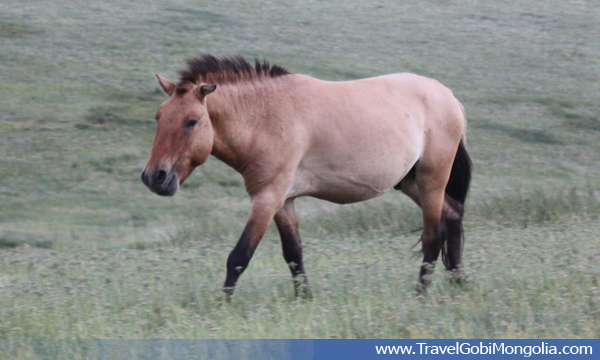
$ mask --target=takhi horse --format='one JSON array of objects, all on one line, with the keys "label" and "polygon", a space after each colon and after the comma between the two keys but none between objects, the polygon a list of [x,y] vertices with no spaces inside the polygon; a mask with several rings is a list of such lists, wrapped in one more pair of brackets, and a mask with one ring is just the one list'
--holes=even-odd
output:
[{"label": "takhi horse", "polygon": [[447,270],[455,272],[461,269],[463,207],[471,179],[471,162],[465,147],[466,120],[463,107],[448,88],[432,79],[407,73],[400,73],[352,81],[330,82],[292,73],[281,67],[257,60],[253,65],[241,57],[217,57],[204,55],[188,61],[188,68],[180,72],[180,82],[176,84],[157,74],[159,84],[169,97],[157,110],[157,132],[150,158],[142,174],[143,183],[160,196],[173,196],[195,167],[204,163],[211,154],[240,173],[251,200],[251,211],[243,233],[227,260],[227,272],[224,288],[226,294],[231,295],[238,279],[247,267],[258,245],[273,219],[281,237],[284,257],[292,273],[297,295],[309,295],[294,200],[302,196],[310,196],[341,204],[360,202],[379,196],[392,189],[401,190],[422,208],[424,226],[421,237],[423,260],[419,276],[421,286],[426,289],[440,252]]}]

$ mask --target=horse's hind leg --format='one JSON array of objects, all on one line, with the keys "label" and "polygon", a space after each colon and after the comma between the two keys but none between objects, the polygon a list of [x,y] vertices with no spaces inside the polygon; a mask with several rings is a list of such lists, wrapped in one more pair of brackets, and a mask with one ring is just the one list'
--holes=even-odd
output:
[{"label": "horse's hind leg", "polygon": [[442,181],[436,179],[434,171],[427,171],[417,164],[395,188],[401,191],[408,196],[418,205],[422,208],[424,224],[423,231],[421,238],[423,255],[423,263],[420,272],[419,277],[422,289],[430,284],[430,277],[434,270],[442,245],[445,235],[445,226],[442,213],[445,206],[444,196],[445,186]]},{"label": "horse's hind leg", "polygon": [[[451,170],[453,158],[444,151],[432,151],[424,154],[423,158],[416,164],[415,171],[416,192],[410,182],[400,189],[407,193],[421,206],[423,215],[423,230],[421,238],[423,257],[423,261],[419,275],[420,282],[422,287],[427,287],[430,283],[430,279],[433,272],[445,239],[447,235],[444,210],[445,200],[446,196],[445,192]],[[414,199],[415,193],[419,194],[417,200]]]},{"label": "horse's hind leg", "polygon": [[447,253],[446,270],[458,273],[462,267],[462,249],[463,247],[462,240],[463,226],[462,228],[463,209],[464,209],[463,205],[446,194],[443,211],[447,234]]},{"label": "horse's hind leg", "polygon": [[302,255],[302,246],[299,234],[299,230],[297,218],[292,198],[285,202],[283,207],[275,214],[274,219],[281,238],[284,258],[289,267],[292,274],[296,297],[300,297],[305,298],[310,297],[310,292],[304,267]]},{"label": "horse's hind leg", "polygon": [[[446,269],[454,273],[458,276],[459,272],[462,267],[462,239],[463,229],[462,225],[463,211],[463,205],[446,194],[445,195],[440,225],[440,249],[442,249],[445,241],[447,250],[445,262]],[[401,191],[412,199],[415,203],[421,207],[421,201],[414,171],[411,171],[395,188]],[[456,280],[461,280],[457,276]]]},{"label": "horse's hind leg", "polygon": [[420,283],[425,287],[430,286],[430,277],[433,272],[441,250],[443,236],[444,226],[442,219],[442,213],[444,194],[444,188],[425,188],[425,186],[419,186],[421,203],[423,214],[424,225],[421,238],[423,253],[423,261],[419,275]]},{"label": "horse's hind leg", "polygon": [[[424,257],[419,276],[421,288],[427,287],[430,283],[430,277],[434,270],[435,266],[442,244],[444,234],[442,233],[444,229],[442,219],[442,209],[438,203],[439,194],[439,189],[433,193],[428,190],[426,184],[430,181],[424,181],[424,185],[419,186],[416,179],[416,165],[399,184],[395,188],[401,191],[408,196],[419,206],[423,209],[423,215],[424,223],[423,232],[421,237],[422,249]],[[422,200],[422,192],[427,192],[427,195]],[[423,201],[425,201],[426,208],[423,207]]]}]

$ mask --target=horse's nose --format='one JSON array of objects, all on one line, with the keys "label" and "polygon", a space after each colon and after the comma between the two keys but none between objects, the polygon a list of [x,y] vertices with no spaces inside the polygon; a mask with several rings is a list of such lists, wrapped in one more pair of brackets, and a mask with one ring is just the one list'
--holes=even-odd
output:
[{"label": "horse's nose", "polygon": [[147,186],[149,186],[148,176],[147,175],[145,171],[146,170],[144,170],[141,175],[142,182]]},{"label": "horse's nose", "polygon": [[165,181],[167,177],[167,172],[163,169],[159,169],[156,174],[155,180],[157,185],[162,185]]},{"label": "horse's nose", "polygon": [[143,182],[150,190],[159,195],[164,196],[173,196],[178,191],[179,185],[179,180],[177,172],[172,170],[168,171],[164,169],[157,169],[156,171],[152,171],[148,172],[145,170],[142,172],[141,177]]}]

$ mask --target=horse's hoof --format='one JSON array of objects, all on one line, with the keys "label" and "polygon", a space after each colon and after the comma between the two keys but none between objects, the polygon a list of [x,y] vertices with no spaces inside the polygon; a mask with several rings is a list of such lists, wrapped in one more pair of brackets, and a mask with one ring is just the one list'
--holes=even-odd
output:
[{"label": "horse's hoof", "polygon": [[430,263],[424,262],[421,267],[419,275],[419,283],[417,286],[417,292],[423,296],[426,292],[427,288],[429,288],[431,284],[434,271],[435,267],[435,262]]},{"label": "horse's hoof", "polygon": [[427,291],[429,287],[429,284],[424,284],[424,283],[420,281],[416,284],[415,289],[417,297],[418,296],[425,296],[427,295]]},{"label": "horse's hoof", "polygon": [[223,287],[223,291],[222,294],[220,298],[220,302],[223,303],[227,303],[227,304],[231,303],[231,299],[233,295],[234,291],[234,288],[232,287]]},{"label": "horse's hoof", "polygon": [[467,286],[468,282],[468,277],[466,273],[461,269],[453,269],[455,270],[448,271],[447,274],[448,281],[452,284],[460,288],[464,288]]},{"label": "horse's hoof", "polygon": [[304,285],[296,289],[295,294],[296,299],[305,300],[312,300],[313,296],[311,291],[309,287],[306,285]]}]

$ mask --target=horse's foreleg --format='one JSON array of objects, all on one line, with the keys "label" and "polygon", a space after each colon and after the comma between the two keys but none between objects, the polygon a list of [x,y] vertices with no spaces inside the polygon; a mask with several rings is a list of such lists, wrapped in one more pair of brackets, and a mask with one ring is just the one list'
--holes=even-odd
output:
[{"label": "horse's foreleg", "polygon": [[299,231],[297,218],[292,198],[286,201],[284,205],[275,215],[274,219],[281,238],[284,258],[290,269],[293,279],[296,297],[308,298],[311,294],[308,285],[307,277],[305,272],[302,255],[302,246]]},{"label": "horse's foreleg", "polygon": [[263,192],[252,197],[252,205],[250,215],[244,230],[238,242],[233,250],[230,254],[227,261],[227,276],[224,285],[224,292],[228,295],[232,295],[236,284],[240,276],[246,269],[260,241],[268,228],[275,213],[280,209],[283,204],[283,200],[281,196],[276,196],[272,193],[267,192]]}]

